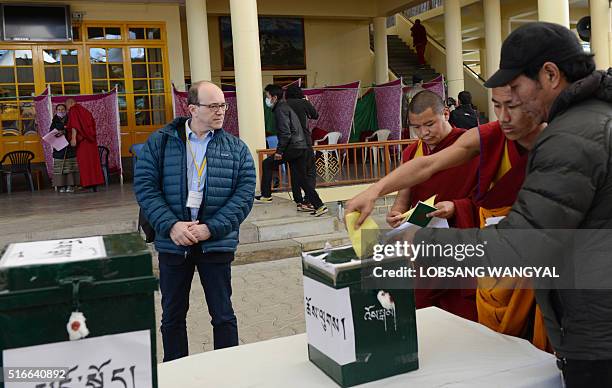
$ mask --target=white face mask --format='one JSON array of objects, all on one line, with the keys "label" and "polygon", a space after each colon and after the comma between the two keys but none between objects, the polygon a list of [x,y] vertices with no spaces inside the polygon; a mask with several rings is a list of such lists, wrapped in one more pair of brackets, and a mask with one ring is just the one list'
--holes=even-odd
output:
[{"label": "white face mask", "polygon": [[274,106],[274,102],[273,104],[270,97],[266,97],[265,102],[266,106],[270,108],[271,108]]}]

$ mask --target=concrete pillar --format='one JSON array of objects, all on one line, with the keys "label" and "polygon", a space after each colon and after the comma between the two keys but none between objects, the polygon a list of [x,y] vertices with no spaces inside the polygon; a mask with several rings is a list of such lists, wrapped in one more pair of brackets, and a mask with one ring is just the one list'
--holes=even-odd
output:
[{"label": "concrete pillar", "polygon": [[569,28],[569,0],[538,0],[538,17],[539,21],[550,22],[559,24]]},{"label": "concrete pillar", "polygon": [[481,48],[479,51],[480,71],[480,75],[483,79],[487,80],[487,67],[488,65],[486,60],[487,52],[486,48]]},{"label": "concrete pillar", "polygon": [[[500,0],[483,0],[485,27],[485,34],[486,56],[485,60],[486,64],[486,76],[482,78],[487,79],[495,73],[499,67],[501,47],[502,43],[501,22],[501,17]],[[493,104],[491,100],[491,89],[488,92],[488,113],[490,121],[497,120],[493,109]]]},{"label": "concrete pillar", "polygon": [[591,51],[595,56],[595,61],[598,69],[608,69],[610,65],[609,38],[610,30],[610,10],[608,0],[590,0],[591,32],[591,38],[590,43]]},{"label": "concrete pillar", "polygon": [[206,0],[185,0],[189,51],[191,78],[192,82],[204,80],[211,81],[211,73],[210,56],[208,32],[206,4]]},{"label": "concrete pillar", "polygon": [[264,112],[262,102],[263,93],[258,24],[257,0],[230,0],[230,7],[233,42],[234,64],[237,93],[238,117],[240,132],[240,137],[247,145],[253,157],[257,171],[257,189],[259,189],[259,167],[257,149],[266,149],[265,134]]},{"label": "concrete pillar", "polygon": [[446,57],[446,75],[448,86],[448,96],[457,99],[458,93],[464,90],[464,81],[463,60],[462,45],[461,22],[461,15],[460,0],[444,0],[444,17],[445,35]]},{"label": "concrete pillar", "polygon": [[387,45],[386,22],[386,17],[374,17],[374,41],[375,63],[375,80],[376,84],[383,84],[389,81],[388,72],[388,54]]}]

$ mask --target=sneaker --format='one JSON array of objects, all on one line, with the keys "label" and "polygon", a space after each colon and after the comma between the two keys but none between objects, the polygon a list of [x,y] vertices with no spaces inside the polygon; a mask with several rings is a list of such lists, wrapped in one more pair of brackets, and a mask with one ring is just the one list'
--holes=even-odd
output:
[{"label": "sneaker", "polygon": [[297,206],[297,211],[300,212],[307,212],[311,213],[314,212],[315,209],[314,208],[311,204],[307,203],[298,203]]},{"label": "sneaker", "polygon": [[317,209],[310,214],[316,217],[318,217],[323,215],[329,212],[328,208],[324,205],[323,205]]},{"label": "sneaker", "polygon": [[271,203],[272,201],[272,197],[266,197],[259,195],[260,196],[255,196],[255,200],[258,202],[263,203]]},{"label": "sneaker", "polygon": [[68,193],[72,193],[74,192],[74,188],[73,186],[69,186],[66,188],[66,192]]},{"label": "sneaker", "polygon": [[67,191],[67,189],[65,187],[61,187],[59,190],[60,193],[66,193]]}]

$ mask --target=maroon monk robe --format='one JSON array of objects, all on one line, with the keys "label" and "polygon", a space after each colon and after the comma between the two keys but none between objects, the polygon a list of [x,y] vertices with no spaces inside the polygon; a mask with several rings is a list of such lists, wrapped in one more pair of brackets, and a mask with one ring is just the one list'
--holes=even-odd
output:
[{"label": "maroon monk robe", "polygon": [[[451,227],[465,228],[478,227],[478,221],[476,208],[473,204],[470,195],[475,188],[477,180],[477,173],[479,158],[475,157],[468,163],[436,173],[427,181],[410,188],[410,207],[414,206],[420,201],[424,201],[436,194],[436,202],[451,201],[455,204],[455,216],[448,220]],[[477,313],[475,299],[475,293],[476,283],[475,279],[465,279],[465,289],[436,289],[436,283],[441,279],[419,279],[416,284],[415,290],[416,308],[422,308],[432,306],[439,307],[447,311],[470,320],[477,321]],[[404,162],[413,159],[417,153],[417,148],[422,146],[421,151],[424,156],[438,152],[451,145],[464,133],[464,129],[453,128],[451,132],[431,151],[427,145],[420,141],[413,144],[404,151],[403,158]]]},{"label": "maroon monk robe", "polygon": [[[512,206],[524,181],[528,157],[528,151],[521,146],[516,141],[508,140],[501,129],[499,121],[494,121],[479,127],[481,149],[480,154],[479,177],[474,197],[475,204],[481,208],[490,209],[504,208]],[[509,166],[503,166],[506,143]],[[499,177],[500,173],[504,174]]]},{"label": "maroon monk robe", "polygon": [[76,128],[77,138],[76,155],[79,168],[81,183],[81,187],[91,187],[104,184],[104,178],[100,162],[99,157],[96,133],[96,126],[95,121],[91,113],[85,108],[78,104],[74,104],[70,109],[68,113],[68,121],[66,125],[68,129]]}]

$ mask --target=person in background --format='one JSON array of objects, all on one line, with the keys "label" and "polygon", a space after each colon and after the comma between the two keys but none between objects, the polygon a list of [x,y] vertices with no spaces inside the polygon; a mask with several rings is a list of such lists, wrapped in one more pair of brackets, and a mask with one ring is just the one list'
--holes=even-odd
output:
[{"label": "person in background", "polygon": [[99,157],[96,130],[96,124],[92,114],[88,110],[71,98],[66,99],[66,106],[68,109],[68,120],[66,127],[69,131],[76,130],[76,136],[71,138],[71,145],[76,148],[76,155],[79,167],[82,191],[97,191],[97,186],[104,184],[104,178]]},{"label": "person in background", "polygon": [[[412,75],[412,86],[408,92],[403,94],[402,105],[402,116],[403,128],[410,128],[409,116],[408,111],[408,107],[415,95],[424,90],[423,85],[423,78],[417,74]],[[416,133],[413,129],[409,129],[410,139],[419,139]]]},{"label": "person in background", "polygon": [[[312,187],[316,188],[316,171],[313,145],[312,134],[308,126],[308,119],[317,119],[319,116],[317,111],[304,94],[302,90],[299,86],[293,84],[288,86],[285,92],[286,102],[296,114],[298,116],[306,137],[306,141],[310,151],[306,155],[306,178]],[[294,200],[296,202],[298,211],[307,212],[311,212],[315,210],[309,199],[302,196],[302,192],[303,188],[299,186],[293,174],[291,175],[291,183]]]},{"label": "person in background", "polygon": [[413,40],[413,44],[417,53],[419,65],[426,65],[425,56],[425,51],[427,43],[427,33],[425,27],[421,23],[420,19],[416,19],[415,23],[411,29],[411,35]]},{"label": "person in background", "polygon": [[[76,149],[69,144],[61,150],[53,150],[53,186],[60,192],[74,192],[74,187],[79,185],[80,180],[78,164],[76,158]],[[55,113],[49,130],[58,130],[56,137],[65,136],[67,141],[71,143],[71,139],[76,138],[76,130],[73,129],[69,131],[65,128],[68,120],[66,105],[62,104],[58,104],[55,109]]]},{"label": "person in background", "polygon": [[306,135],[296,114],[283,98],[284,92],[280,86],[270,84],[265,87],[266,97],[266,105],[273,109],[276,121],[278,141],[278,145],[273,156],[269,156],[262,162],[261,195],[255,197],[256,202],[269,203],[273,201],[271,194],[272,171],[284,163],[289,163],[292,175],[296,174],[297,185],[303,189],[315,209],[311,214],[318,217],[328,213],[328,209],[321,200],[318,194],[306,177],[306,154],[312,152],[306,140]]},{"label": "person in background", "polygon": [[446,101],[446,105],[449,110],[449,112],[451,112],[456,109],[457,103],[455,99],[451,97],[448,97]]},{"label": "person in background", "polygon": [[478,113],[475,109],[472,103],[472,94],[468,91],[463,91],[458,94],[459,106],[454,109],[451,113],[449,121],[454,127],[459,128],[472,128],[478,126],[479,123],[478,118]]}]

